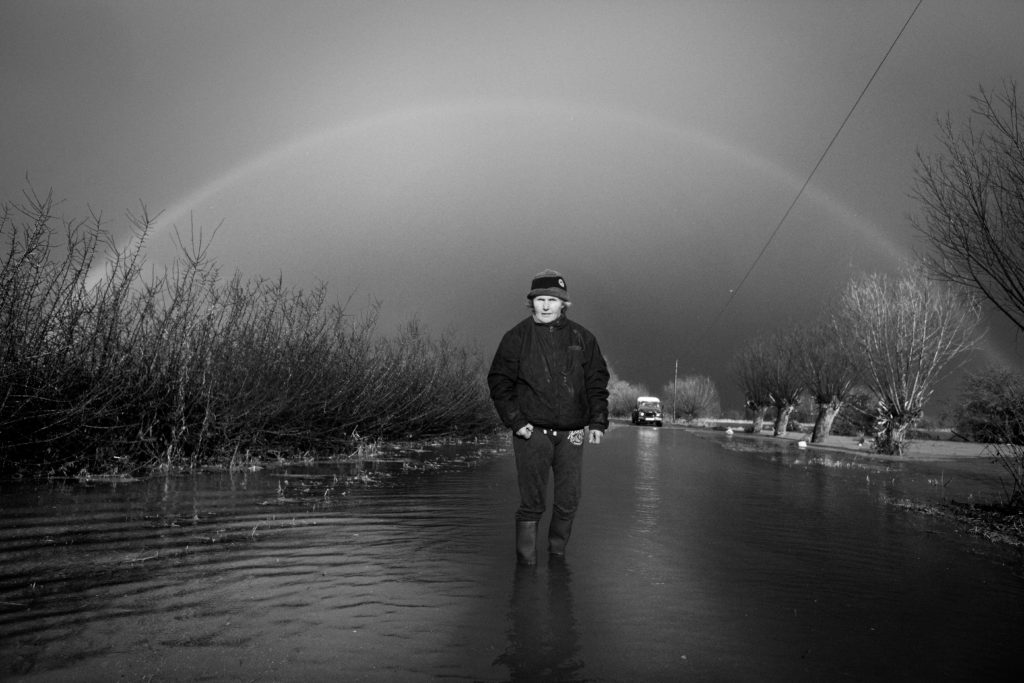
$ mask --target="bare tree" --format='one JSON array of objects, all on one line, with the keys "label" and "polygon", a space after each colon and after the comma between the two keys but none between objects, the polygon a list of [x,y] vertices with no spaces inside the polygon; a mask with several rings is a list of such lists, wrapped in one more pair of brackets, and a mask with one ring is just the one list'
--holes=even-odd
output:
[{"label": "bare tree", "polygon": [[857,379],[856,365],[852,357],[837,341],[847,334],[835,326],[832,321],[820,321],[814,325],[798,329],[794,347],[798,356],[797,361],[803,384],[815,403],[817,411],[811,439],[813,443],[823,442],[831,433],[832,424],[856,385]]},{"label": "bare tree", "polygon": [[754,338],[737,352],[732,363],[732,374],[743,393],[746,407],[752,414],[752,433],[759,433],[762,429],[767,410],[772,405],[765,366],[771,352],[762,338]]},{"label": "bare tree", "polygon": [[795,332],[775,333],[766,339],[767,356],[764,360],[765,379],[771,405],[775,407],[776,414],[773,432],[775,436],[784,436],[787,432],[789,417],[800,401],[804,390],[803,380],[799,363],[799,345]]},{"label": "bare tree", "polygon": [[933,251],[924,258],[929,271],[940,279],[970,288],[988,300],[1020,329],[1024,331],[1024,113],[1019,102],[1015,83],[1009,81],[997,95],[982,90],[973,98],[972,116],[957,130],[948,117],[939,123],[942,152],[934,155],[919,153],[913,195],[920,203],[920,215],[912,217],[912,224],[931,244]]},{"label": "bare tree", "polygon": [[672,381],[663,387],[663,396],[676,395],[676,407],[673,419],[681,417],[688,420],[692,420],[719,414],[721,409],[719,395],[716,385],[710,377],[694,375],[674,380],[675,388]]},{"label": "bare tree", "polygon": [[608,384],[609,394],[609,414],[618,417],[629,416],[636,403],[637,397],[649,393],[643,384],[633,384],[619,378],[613,374]]},{"label": "bare tree", "polygon": [[980,309],[973,297],[929,280],[921,267],[906,267],[899,277],[871,274],[853,278],[845,290],[835,313],[836,325],[847,333],[839,340],[862,372],[865,384],[878,398],[875,428],[875,446],[880,453],[902,455],[907,431],[920,416],[938,381],[951,363],[976,344],[979,338]]}]

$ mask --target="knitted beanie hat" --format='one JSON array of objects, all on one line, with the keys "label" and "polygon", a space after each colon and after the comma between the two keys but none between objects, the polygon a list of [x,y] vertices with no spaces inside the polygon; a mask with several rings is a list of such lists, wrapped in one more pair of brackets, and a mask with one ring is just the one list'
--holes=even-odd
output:
[{"label": "knitted beanie hat", "polygon": [[546,269],[534,277],[531,283],[531,288],[526,298],[531,300],[538,296],[551,296],[559,298],[565,301],[570,301],[564,277],[556,271],[550,269]]}]

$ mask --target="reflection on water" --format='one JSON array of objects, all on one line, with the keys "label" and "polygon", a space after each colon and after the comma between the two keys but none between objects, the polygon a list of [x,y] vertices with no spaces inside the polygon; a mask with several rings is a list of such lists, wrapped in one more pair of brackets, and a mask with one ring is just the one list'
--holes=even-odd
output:
[{"label": "reflection on water", "polygon": [[519,570],[514,559],[515,474],[508,441],[497,439],[477,466],[443,474],[403,477],[399,458],[386,465],[397,473],[380,486],[350,486],[352,472],[330,465],[160,478],[126,484],[0,483],[0,678],[7,680],[421,680],[427,678],[484,681],[531,680],[932,680],[993,679],[1015,662],[1024,630],[1021,554],[889,504],[894,499],[982,498],[999,494],[998,469],[986,462],[921,464],[853,462],[737,438],[724,446],[676,429],[617,426],[586,453],[583,500],[566,559]]},{"label": "reflection on water", "polygon": [[658,480],[658,466],[659,454],[658,447],[660,428],[648,427],[640,427],[637,433],[638,442],[636,454],[638,466],[638,475],[634,481],[636,503],[634,517],[636,532],[644,534],[655,532],[659,505],[661,487]]},{"label": "reflection on water", "polygon": [[507,666],[511,681],[577,680],[583,664],[579,656],[579,644],[571,590],[571,568],[563,561],[552,558],[545,569],[536,566],[516,568],[509,609],[508,648],[495,662]]}]

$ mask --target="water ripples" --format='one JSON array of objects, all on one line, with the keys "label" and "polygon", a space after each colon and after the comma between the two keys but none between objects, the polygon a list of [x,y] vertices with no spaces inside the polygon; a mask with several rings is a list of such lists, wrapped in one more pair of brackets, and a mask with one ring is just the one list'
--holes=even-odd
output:
[{"label": "water ripples", "polygon": [[[0,508],[0,678],[60,679],[73,670],[80,681],[149,676],[174,680],[415,680],[426,678],[473,680],[721,680],[879,678],[893,672],[952,675],[1006,661],[994,637],[1017,639],[1024,629],[1012,607],[1024,598],[1021,579],[940,524],[885,504],[885,497],[932,491],[930,469],[828,467],[782,449],[733,452],[673,430],[615,428],[586,457],[583,501],[567,560],[522,571],[513,566],[513,515],[517,502],[511,454],[500,442],[476,466],[436,476],[389,477],[383,486],[348,486],[349,474],[336,465],[166,478],[123,484],[3,484]],[[899,645],[909,631],[923,644],[917,654]],[[975,655],[956,659],[957,646]],[[889,663],[880,676],[874,661]]]}]

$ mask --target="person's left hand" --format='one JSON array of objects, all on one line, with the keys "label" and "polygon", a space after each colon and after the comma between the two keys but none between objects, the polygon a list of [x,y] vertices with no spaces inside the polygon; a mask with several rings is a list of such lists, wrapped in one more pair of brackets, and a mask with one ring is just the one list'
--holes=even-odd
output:
[{"label": "person's left hand", "polygon": [[589,443],[594,444],[600,444],[603,435],[603,431],[599,430],[591,429],[589,432]]}]

